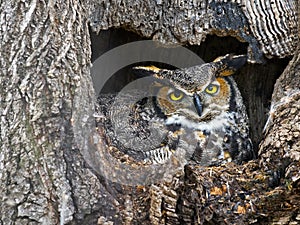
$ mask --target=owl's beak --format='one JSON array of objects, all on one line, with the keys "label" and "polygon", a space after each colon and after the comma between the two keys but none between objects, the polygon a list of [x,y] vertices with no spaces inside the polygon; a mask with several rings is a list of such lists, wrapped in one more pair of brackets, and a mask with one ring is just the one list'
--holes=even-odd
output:
[{"label": "owl's beak", "polygon": [[196,110],[199,116],[203,115],[202,114],[202,110],[203,110],[200,98],[198,94],[194,94],[193,99]]}]

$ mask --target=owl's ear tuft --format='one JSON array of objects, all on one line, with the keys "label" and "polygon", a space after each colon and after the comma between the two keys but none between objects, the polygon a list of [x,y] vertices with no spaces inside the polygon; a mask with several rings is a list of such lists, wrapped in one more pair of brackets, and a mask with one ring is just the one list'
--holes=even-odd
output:
[{"label": "owl's ear tuft", "polygon": [[140,66],[136,67],[133,67],[133,72],[139,76],[140,77],[153,76],[158,73],[161,69],[158,68],[154,66]]},{"label": "owl's ear tuft", "polygon": [[233,74],[244,65],[247,61],[247,56],[245,55],[241,55],[235,56],[231,54],[227,54],[227,55],[220,57],[219,57],[213,61],[217,64],[217,76],[228,76]]}]

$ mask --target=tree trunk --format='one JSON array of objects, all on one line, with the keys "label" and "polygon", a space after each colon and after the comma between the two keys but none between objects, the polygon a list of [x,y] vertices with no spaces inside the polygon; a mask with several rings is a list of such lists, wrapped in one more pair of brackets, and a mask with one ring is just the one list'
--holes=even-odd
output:
[{"label": "tree trunk", "polygon": [[[171,3],[164,1],[50,1],[33,1],[27,2],[2,1],[0,6],[1,50],[0,54],[1,70],[0,84],[1,114],[0,129],[1,133],[0,170],[0,224],[193,224],[217,224],[250,223],[269,224],[276,222],[283,224],[295,224],[300,221],[299,199],[300,119],[299,115],[300,95],[299,90],[300,52],[298,40],[296,1],[285,1],[281,5],[279,0],[264,15],[278,10],[282,19],[276,30],[281,31],[275,39],[266,23],[257,28],[253,15],[260,9],[246,7],[244,1],[221,2],[221,7],[212,1],[178,1]],[[230,163],[224,166],[208,168],[189,165],[164,182],[147,186],[127,186],[112,182],[99,175],[87,159],[86,150],[92,147],[105,148],[101,135],[95,137],[95,129],[89,121],[93,118],[95,95],[90,75],[91,57],[90,39],[88,27],[89,20],[93,30],[98,31],[112,27],[124,27],[140,34],[146,38],[151,37],[165,44],[199,44],[209,33],[224,36],[230,35],[249,44],[248,52],[251,62],[265,61],[264,55],[268,57],[279,57],[294,56],[275,85],[269,117],[265,132],[265,137],[260,146],[259,158],[244,165],[238,166]],[[230,15],[226,20],[219,19],[219,15]],[[247,71],[251,74],[252,64]]]},{"label": "tree trunk", "polygon": [[15,1],[1,1],[1,79],[0,83],[1,103],[1,191],[0,218],[1,224],[65,224],[69,221],[80,219],[91,212],[95,204],[100,198],[100,190],[101,186],[93,173],[85,167],[79,151],[75,148],[72,127],[72,119],[74,108],[74,97],[78,91],[85,97],[86,104],[92,107],[94,96],[89,76],[90,60],[90,40],[86,16],[87,12],[83,5],[78,1],[38,1],[34,0],[21,2]]}]

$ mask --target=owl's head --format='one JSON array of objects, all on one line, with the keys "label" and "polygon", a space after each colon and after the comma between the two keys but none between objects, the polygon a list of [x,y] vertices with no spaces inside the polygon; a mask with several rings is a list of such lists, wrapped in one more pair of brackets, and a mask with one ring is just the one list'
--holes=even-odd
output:
[{"label": "owl's head", "polygon": [[235,82],[230,76],[237,70],[244,65],[247,60],[247,57],[243,55],[238,56],[226,55],[226,56],[218,58],[212,62],[188,68],[172,70],[161,69],[152,66],[148,67],[136,67],[135,69],[142,73],[155,77],[156,81],[154,87],[157,105],[160,109],[168,118],[168,123],[175,123],[188,126],[192,123],[196,123],[208,121],[213,119],[224,112],[227,112],[238,107],[238,103],[237,98],[240,98]]}]

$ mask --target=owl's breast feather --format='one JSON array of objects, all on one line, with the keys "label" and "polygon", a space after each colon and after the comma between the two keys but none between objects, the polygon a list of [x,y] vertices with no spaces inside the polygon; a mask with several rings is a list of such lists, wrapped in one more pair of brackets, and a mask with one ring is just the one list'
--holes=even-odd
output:
[{"label": "owl's breast feather", "polygon": [[181,127],[185,127],[190,129],[199,130],[204,130],[208,131],[219,130],[223,128],[227,125],[229,124],[229,119],[228,112],[222,112],[221,114],[217,116],[213,119],[209,121],[202,121],[198,122],[191,120],[190,120],[185,117],[181,115],[173,115],[166,120],[166,125],[180,125]]}]

